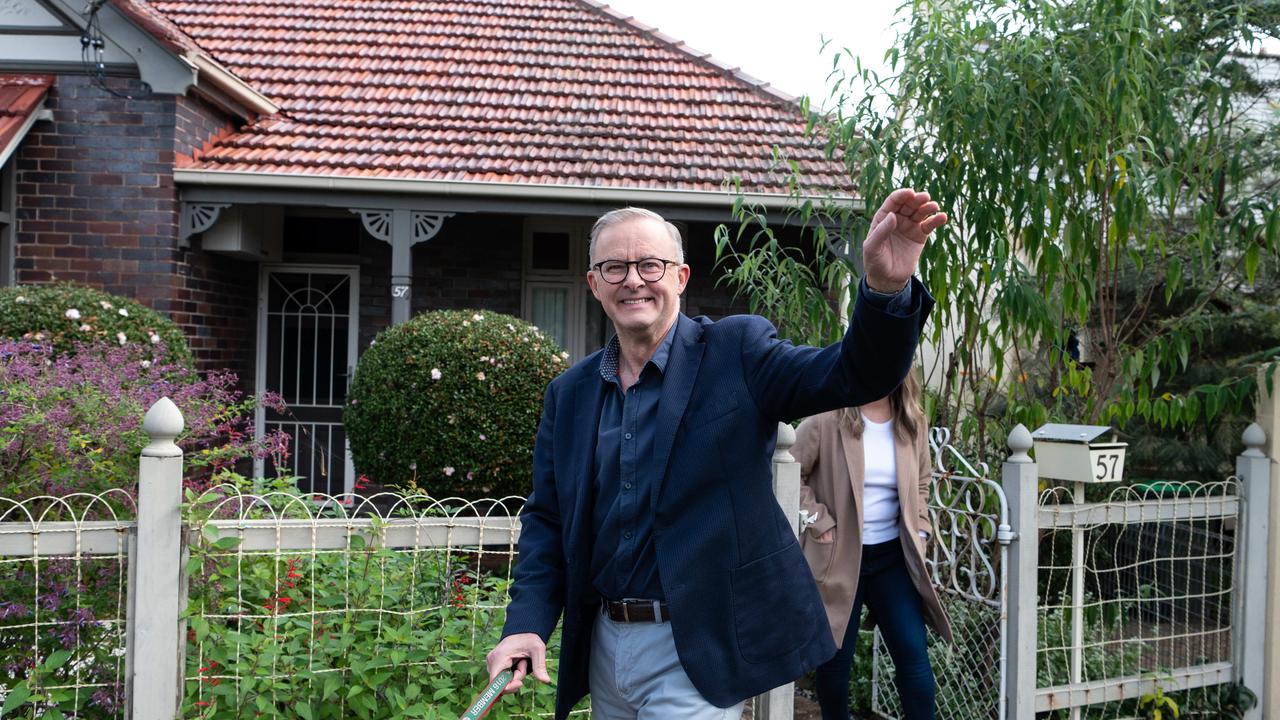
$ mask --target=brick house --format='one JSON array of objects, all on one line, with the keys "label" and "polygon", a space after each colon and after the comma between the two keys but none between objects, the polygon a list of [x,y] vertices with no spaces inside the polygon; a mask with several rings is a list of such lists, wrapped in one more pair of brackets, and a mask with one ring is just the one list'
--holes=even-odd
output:
[{"label": "brick house", "polygon": [[843,172],[804,136],[804,118],[796,100],[592,0],[397,0],[370,5],[342,0],[93,0],[0,0],[0,283],[73,281],[139,299],[180,323],[201,366],[234,369],[250,391],[278,390],[292,407],[292,417],[259,416],[259,429],[283,426],[295,436],[294,461],[316,490],[339,492],[351,488],[352,471],[339,418],[347,379],[362,348],[383,328],[430,308],[481,308],[522,316],[552,333],[575,358],[602,346],[609,324],[584,288],[587,230],[601,211],[628,204],[650,207],[682,226],[694,273],[685,301],[686,313],[717,316],[742,309],[714,280],[713,228],[731,220],[726,178],[740,177],[747,198],[777,212],[786,207],[785,175],[776,171],[775,147],[803,168],[815,186],[842,187]]}]

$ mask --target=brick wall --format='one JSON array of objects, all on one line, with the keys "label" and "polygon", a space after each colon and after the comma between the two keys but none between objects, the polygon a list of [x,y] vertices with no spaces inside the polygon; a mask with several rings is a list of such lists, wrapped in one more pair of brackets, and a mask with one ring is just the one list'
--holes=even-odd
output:
[{"label": "brick wall", "polygon": [[134,101],[117,98],[92,85],[86,76],[60,75],[46,102],[54,121],[35,124],[18,153],[16,164],[17,220],[16,272],[19,283],[71,281],[134,297],[163,312],[171,295],[170,280],[175,268],[174,240],[177,222],[177,199],[170,172],[173,161],[172,123],[174,99],[170,96],[143,96],[144,88],[135,80],[115,78],[108,80],[115,90],[140,97]]},{"label": "brick wall", "polygon": [[[178,251],[173,297],[169,309],[170,316],[185,329],[193,353],[204,369],[223,368],[237,372],[245,389],[252,388],[256,346],[258,271],[257,263],[199,250],[199,241],[193,241],[190,248]],[[179,156],[197,156],[215,139],[235,131],[240,121],[197,97],[176,97],[173,121],[173,150]]]},{"label": "brick wall", "polygon": [[237,119],[230,116],[199,97],[182,96],[175,99],[174,148],[178,154],[194,157],[207,150],[213,141],[236,131],[239,124]]},{"label": "brick wall", "polygon": [[177,247],[179,203],[171,172],[177,152],[189,154],[214,136],[231,128],[233,121],[202,101],[163,95],[147,95],[140,81],[124,78],[109,78],[110,88],[135,99],[112,96],[81,75],[59,75],[46,102],[54,121],[35,124],[16,156],[16,278],[19,283],[68,281],[135,298],[174,319],[186,333],[202,369],[230,367],[246,379],[251,377],[256,276],[251,264]]}]

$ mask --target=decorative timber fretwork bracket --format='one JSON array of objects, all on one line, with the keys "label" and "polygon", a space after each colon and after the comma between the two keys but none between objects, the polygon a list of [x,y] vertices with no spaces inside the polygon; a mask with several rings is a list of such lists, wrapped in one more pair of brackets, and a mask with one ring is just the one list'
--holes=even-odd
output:
[{"label": "decorative timber fretwork bracket", "polygon": [[189,247],[190,236],[205,232],[216,223],[222,210],[230,207],[230,203],[211,203],[183,202],[181,206],[180,215],[179,247]]},{"label": "decorative timber fretwork bracket", "polygon": [[437,234],[447,218],[452,217],[454,213],[400,209],[349,208],[351,212],[360,216],[363,226],[371,237],[390,244],[392,248],[391,279],[392,324],[398,324],[410,318],[412,299],[412,246],[429,240]]}]

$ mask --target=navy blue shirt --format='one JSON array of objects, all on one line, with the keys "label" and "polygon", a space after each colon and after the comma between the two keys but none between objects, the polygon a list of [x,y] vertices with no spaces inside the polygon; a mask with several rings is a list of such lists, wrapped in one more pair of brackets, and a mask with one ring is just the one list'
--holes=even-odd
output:
[{"label": "navy blue shirt", "polygon": [[[658,569],[653,536],[654,517],[650,509],[651,491],[659,469],[654,467],[652,455],[662,383],[676,328],[675,322],[642,370],[636,383],[624,393],[618,375],[620,345],[616,335],[606,345],[600,363],[601,381],[607,384],[597,432],[593,471],[595,498],[593,517],[594,543],[591,560],[592,585],[602,597],[609,599],[639,598],[666,601]],[[894,295],[878,293],[867,288],[863,280],[862,297],[890,312],[907,312],[911,306],[912,296],[910,284]]]},{"label": "navy blue shirt", "polygon": [[663,376],[674,337],[676,323],[674,323],[642,370],[636,383],[623,392],[618,372],[620,345],[616,336],[609,341],[602,356],[600,367],[601,381],[607,383],[598,429],[594,465],[595,499],[593,527],[595,537],[591,565],[594,588],[604,597],[610,599],[637,598],[665,600],[659,576],[656,553],[653,543],[653,515],[650,508],[650,495],[657,470],[651,466],[657,414]]}]

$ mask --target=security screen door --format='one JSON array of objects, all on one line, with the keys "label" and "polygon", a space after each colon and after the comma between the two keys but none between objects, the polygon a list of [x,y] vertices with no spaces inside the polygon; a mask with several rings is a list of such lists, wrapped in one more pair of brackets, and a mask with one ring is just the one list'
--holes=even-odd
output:
[{"label": "security screen door", "polygon": [[[303,492],[336,495],[352,491],[354,472],[341,416],[349,381],[356,362],[358,310],[358,269],[321,266],[264,266],[260,284],[257,390],[279,393],[288,407],[285,413],[260,407],[257,416],[258,435],[281,429],[291,437],[285,471],[300,476],[299,487]],[[260,462],[257,469],[273,477],[277,472]]]}]

